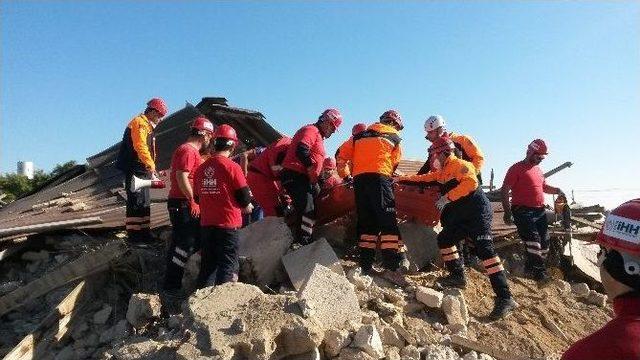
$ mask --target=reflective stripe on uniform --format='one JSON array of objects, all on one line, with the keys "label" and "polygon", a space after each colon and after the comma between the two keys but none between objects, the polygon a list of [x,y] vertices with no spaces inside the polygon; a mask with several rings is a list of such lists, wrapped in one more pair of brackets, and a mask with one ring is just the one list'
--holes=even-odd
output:
[{"label": "reflective stripe on uniform", "polygon": [[525,243],[528,248],[532,248],[541,249],[541,246],[539,242],[530,241],[526,241]]},{"label": "reflective stripe on uniform", "polygon": [[504,271],[504,268],[502,264],[495,266],[491,267],[488,269],[486,269],[486,273],[487,275],[491,275],[499,272]]},{"label": "reflective stripe on uniform", "polygon": [[184,250],[178,247],[176,247],[175,250],[176,253],[186,258],[188,257],[188,253]]},{"label": "reflective stripe on uniform", "polygon": [[306,224],[301,224],[301,228],[305,233],[310,234],[312,233],[313,229],[311,227],[304,225]]},{"label": "reflective stripe on uniform", "polygon": [[378,239],[377,235],[362,234],[359,241],[358,246],[362,248],[374,249],[376,248],[377,240]]},{"label": "reflective stripe on uniform", "polygon": [[183,268],[187,265],[182,261],[178,259],[178,258],[174,256],[173,258],[172,256],[172,262]]}]

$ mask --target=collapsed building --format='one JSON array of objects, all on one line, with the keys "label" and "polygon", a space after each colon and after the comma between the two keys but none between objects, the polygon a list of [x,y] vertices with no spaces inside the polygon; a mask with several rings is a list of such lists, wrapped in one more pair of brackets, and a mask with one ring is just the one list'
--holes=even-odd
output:
[{"label": "collapsed building", "polygon": [[[314,233],[316,242],[291,252],[292,235],[282,218],[266,218],[241,230],[240,243],[241,266],[239,283],[198,290],[182,306],[180,314],[163,314],[157,283],[162,277],[164,262],[164,241],[149,249],[130,249],[124,244],[124,175],[113,166],[119,144],[114,145],[48,182],[29,195],[0,209],[0,312],[0,354],[8,359],[159,358],[282,359],[286,358],[395,359],[477,359],[554,358],[571,343],[607,321],[611,314],[600,291],[594,249],[589,243],[600,225],[596,221],[603,209],[596,207],[575,209],[571,227],[551,227],[556,280],[548,287],[539,290],[534,282],[521,277],[520,241],[513,226],[502,223],[502,204],[493,201],[493,233],[498,251],[505,261],[520,309],[506,320],[486,322],[491,293],[478,270],[470,268],[471,286],[463,291],[436,291],[432,285],[440,271],[436,238],[438,227],[434,190],[405,184],[396,189],[401,232],[408,249],[413,271],[403,279],[361,276],[353,259],[355,229],[352,214],[352,191],[342,188],[318,200],[320,226]],[[184,108],[168,116],[157,128],[158,169],[168,169],[173,151],[186,139],[192,119],[202,113],[215,124],[230,124],[237,130],[241,143],[237,151],[268,145],[282,136],[259,112],[229,106],[225,98],[204,98],[195,106],[187,103]],[[166,241],[170,235],[166,189],[152,189],[151,227],[158,238]],[[423,161],[404,161],[398,171],[411,175],[419,170]],[[192,276],[184,281],[191,288],[198,259],[194,254],[189,264]],[[550,224],[558,221],[550,211]],[[577,280],[573,285],[562,279]]]}]

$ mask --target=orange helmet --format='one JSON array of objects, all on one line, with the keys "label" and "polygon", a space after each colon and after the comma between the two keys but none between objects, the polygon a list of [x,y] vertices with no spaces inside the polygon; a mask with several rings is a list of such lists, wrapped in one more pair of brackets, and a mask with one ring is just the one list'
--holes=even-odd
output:
[{"label": "orange helmet", "polygon": [[153,98],[147,102],[147,107],[156,110],[162,117],[166,116],[167,112],[168,112],[168,108],[166,104],[163,99],[159,98]]}]

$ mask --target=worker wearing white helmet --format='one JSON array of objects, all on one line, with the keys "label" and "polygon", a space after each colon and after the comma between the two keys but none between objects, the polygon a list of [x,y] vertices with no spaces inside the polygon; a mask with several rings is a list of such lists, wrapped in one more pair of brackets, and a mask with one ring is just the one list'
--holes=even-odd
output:
[{"label": "worker wearing white helmet", "polygon": [[[455,151],[458,157],[473,164],[478,174],[478,180],[482,183],[480,174],[482,166],[484,165],[484,155],[474,140],[470,136],[458,134],[451,132],[447,133],[446,131],[444,118],[440,115],[432,115],[427,118],[424,125],[426,135],[425,138],[431,142],[446,134],[453,142],[456,148]],[[427,161],[417,174],[423,174],[429,172],[433,164],[433,157],[430,155]]]}]

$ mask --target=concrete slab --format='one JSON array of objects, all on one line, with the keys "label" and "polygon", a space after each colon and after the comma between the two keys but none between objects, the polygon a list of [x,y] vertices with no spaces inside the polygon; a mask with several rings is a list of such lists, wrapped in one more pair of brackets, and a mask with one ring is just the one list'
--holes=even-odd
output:
[{"label": "concrete slab", "polygon": [[350,321],[359,323],[361,319],[361,313],[357,296],[353,286],[345,277],[320,264],[316,264],[307,282],[305,282],[302,288],[298,293],[298,297],[303,304],[310,309],[309,316],[325,330],[343,328],[345,324]]},{"label": "concrete slab", "polygon": [[256,285],[261,286],[269,285],[273,282],[281,268],[280,259],[286,252],[293,241],[293,237],[290,230],[282,218],[274,217],[267,217],[262,220],[251,224],[239,231],[239,256],[245,259],[245,262],[251,269],[246,270],[251,273]]},{"label": "concrete slab", "polygon": [[439,251],[436,238],[440,230],[440,226],[434,227],[429,227],[425,225],[410,222],[406,222],[399,225],[403,241],[406,245],[408,250],[408,258],[411,264],[412,270],[419,270],[431,262],[437,263],[441,261],[439,255]]},{"label": "concrete slab", "polygon": [[316,264],[322,265],[332,270],[337,274],[344,276],[344,271],[337,256],[331,247],[325,239],[323,238],[289,253],[282,257],[282,262],[289,277],[295,289],[300,290],[305,282],[310,278]]}]

